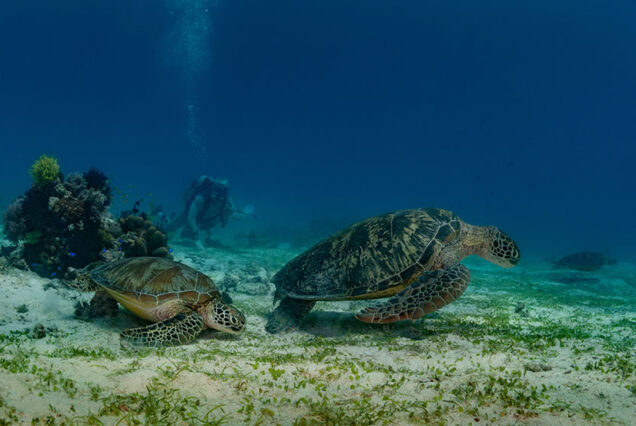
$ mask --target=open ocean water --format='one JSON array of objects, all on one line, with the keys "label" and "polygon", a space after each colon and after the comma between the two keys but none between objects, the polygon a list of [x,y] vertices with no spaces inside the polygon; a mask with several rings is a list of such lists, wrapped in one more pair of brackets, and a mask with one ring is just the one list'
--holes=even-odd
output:
[{"label": "open ocean water", "polygon": [[636,78],[636,4],[632,1],[354,1],[138,0],[99,2],[2,1],[0,5],[0,295],[0,424],[274,424],[315,425],[436,424],[633,424],[636,411],[635,345],[636,339]]}]

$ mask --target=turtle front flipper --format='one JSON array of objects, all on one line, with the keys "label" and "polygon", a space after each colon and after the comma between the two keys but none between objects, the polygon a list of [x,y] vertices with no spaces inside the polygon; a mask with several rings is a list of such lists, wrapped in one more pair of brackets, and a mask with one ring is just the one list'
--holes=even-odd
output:
[{"label": "turtle front flipper", "polygon": [[188,312],[181,312],[174,316],[164,321],[156,323],[143,327],[128,329],[124,330],[120,334],[122,345],[143,346],[159,347],[164,346],[171,346],[187,344],[194,340],[201,332],[205,328],[202,316],[192,310]]},{"label": "turtle front flipper", "polygon": [[446,269],[442,269],[428,272],[408,287],[386,302],[366,308],[356,314],[356,318],[366,323],[390,323],[402,320],[415,320],[437,310],[458,298],[465,291],[470,279],[469,269],[459,264]]}]

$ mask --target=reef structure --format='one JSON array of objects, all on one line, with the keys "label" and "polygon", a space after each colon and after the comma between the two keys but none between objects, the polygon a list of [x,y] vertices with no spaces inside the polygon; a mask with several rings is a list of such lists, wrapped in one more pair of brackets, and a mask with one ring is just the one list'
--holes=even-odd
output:
[{"label": "reef structure", "polygon": [[71,173],[65,177],[60,171],[56,159],[42,155],[31,168],[33,183],[27,191],[11,203],[3,217],[6,238],[14,244],[1,250],[13,265],[24,269],[29,268],[42,276],[71,278],[75,270],[96,261],[127,257],[144,256],[170,257],[166,236],[142,218],[131,216],[117,220],[110,211],[113,198],[107,177],[99,170],[92,168],[83,174]]}]

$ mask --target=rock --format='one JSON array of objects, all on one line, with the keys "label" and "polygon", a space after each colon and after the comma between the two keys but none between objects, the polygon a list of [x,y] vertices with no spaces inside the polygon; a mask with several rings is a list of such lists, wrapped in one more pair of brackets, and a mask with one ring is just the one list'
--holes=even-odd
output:
[{"label": "rock", "polygon": [[263,280],[262,277],[258,275],[256,275],[248,277],[248,281],[256,283],[260,283],[264,281]]},{"label": "rock", "polygon": [[68,267],[70,268],[67,268],[64,278],[68,280],[73,280],[77,278],[78,274],[78,269],[72,267]]},{"label": "rock", "polygon": [[116,301],[106,294],[98,291],[89,303],[85,302],[79,302],[75,304],[75,310],[74,314],[76,318],[86,321],[95,318],[108,316],[113,317],[118,313],[118,305]]},{"label": "rock", "polygon": [[51,289],[57,289],[56,280],[51,280],[44,284],[43,287],[44,290],[47,291]]},{"label": "rock", "polygon": [[548,364],[544,362],[538,361],[531,361],[529,362],[528,362],[524,365],[525,369],[534,372],[544,372],[552,370],[552,367]]},{"label": "rock", "polygon": [[90,310],[90,304],[82,301],[83,302],[77,302],[74,307],[75,308],[74,313],[74,317],[81,320],[86,321],[90,320],[91,319]]},{"label": "rock", "polygon": [[168,248],[164,246],[165,247],[159,247],[154,250],[153,251],[151,254],[152,256],[157,257],[167,257],[169,254],[169,250]]},{"label": "rock", "polygon": [[12,263],[15,268],[22,270],[29,270],[27,262],[23,259],[15,259]]},{"label": "rock", "polygon": [[10,268],[11,266],[11,264],[9,260],[4,256],[0,256],[0,270],[5,270]]},{"label": "rock", "polygon": [[47,332],[45,328],[42,324],[38,323],[31,329],[29,333],[29,337],[35,339],[40,339],[45,337],[47,333]]},{"label": "rock", "polygon": [[234,291],[245,294],[252,295],[267,295],[271,293],[274,288],[273,284],[268,282],[264,283],[246,282],[241,282],[235,289]]},{"label": "rock", "polygon": [[232,275],[225,275],[222,280],[219,281],[218,284],[221,289],[225,291],[232,290],[234,290],[237,286],[240,281],[241,280],[237,277]]},{"label": "rock", "polygon": [[245,272],[249,275],[255,275],[259,273],[262,268],[257,264],[253,262],[251,262],[244,268]]}]

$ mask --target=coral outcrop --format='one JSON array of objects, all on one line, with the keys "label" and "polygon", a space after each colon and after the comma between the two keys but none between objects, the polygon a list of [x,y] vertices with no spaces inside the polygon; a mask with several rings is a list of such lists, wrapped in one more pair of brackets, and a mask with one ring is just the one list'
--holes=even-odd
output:
[{"label": "coral outcrop", "polygon": [[92,169],[83,174],[73,173],[64,178],[54,158],[43,156],[32,166],[33,185],[10,205],[3,216],[6,237],[15,244],[8,253],[4,250],[5,257],[18,266],[27,266],[42,276],[53,277],[62,277],[75,269],[83,267],[94,261],[137,256],[169,256],[166,236],[143,217],[131,216],[116,220],[111,213],[112,192],[105,175],[100,170]]},{"label": "coral outcrop", "polygon": [[153,223],[141,216],[130,215],[119,219],[119,223],[123,234],[118,238],[125,256],[126,257],[153,256],[160,257],[166,257],[170,254],[167,245],[167,239],[166,235],[155,227]]}]

